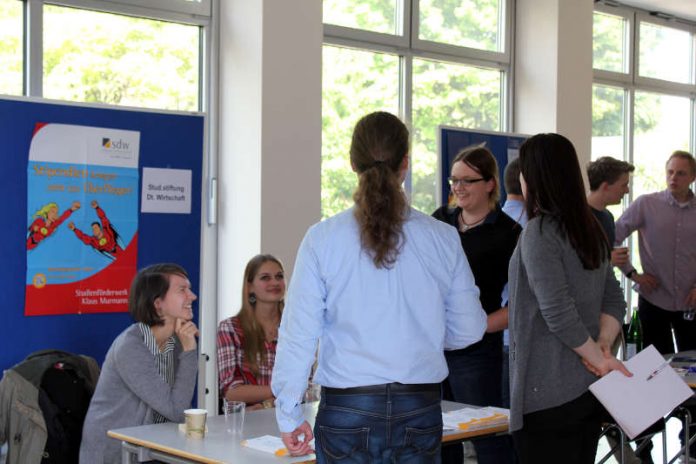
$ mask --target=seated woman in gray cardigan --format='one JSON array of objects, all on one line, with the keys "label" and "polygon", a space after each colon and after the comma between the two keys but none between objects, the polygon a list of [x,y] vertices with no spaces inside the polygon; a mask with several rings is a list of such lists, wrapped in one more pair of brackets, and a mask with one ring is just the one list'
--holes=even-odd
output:
[{"label": "seated woman in gray cardigan", "polygon": [[195,386],[197,370],[197,341],[198,330],[192,320],[193,316],[192,303],[198,297],[192,292],[186,271],[176,264],[156,264],[140,270],[130,288],[129,311],[136,323],[130,326],[115,339],[108,352],[85,420],[80,451],[80,464],[121,463],[120,443],[105,434],[111,429],[169,421],[183,422],[185,409],[189,407]]},{"label": "seated woman in gray cardigan", "polygon": [[528,139],[520,148],[521,181],[529,220],[510,262],[509,273],[510,303],[510,330],[511,432],[520,463],[553,463],[562,458],[563,463],[593,463],[605,410],[587,389],[597,378],[615,369],[631,376],[621,362],[611,355],[610,347],[619,332],[625,311],[623,295],[610,264],[610,247],[598,221],[594,218],[587,204],[579,165],[574,147],[569,140],[559,134],[539,134]]}]

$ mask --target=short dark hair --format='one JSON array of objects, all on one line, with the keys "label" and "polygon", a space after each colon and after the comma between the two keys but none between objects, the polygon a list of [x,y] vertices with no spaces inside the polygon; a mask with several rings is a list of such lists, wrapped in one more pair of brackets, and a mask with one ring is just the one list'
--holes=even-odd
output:
[{"label": "short dark hair", "polygon": [[680,150],[675,150],[672,154],[667,160],[666,164],[674,158],[678,158],[683,159],[687,161],[693,174],[696,174],[696,161],[693,155],[686,151]]},{"label": "short dark hair", "polygon": [[522,191],[520,182],[519,177],[520,173],[519,158],[515,158],[515,159],[509,162],[505,168],[504,173],[504,186],[507,194],[522,195]]},{"label": "short dark hair", "polygon": [[604,181],[610,184],[614,183],[624,174],[632,173],[635,169],[633,164],[607,156],[605,156],[591,162],[587,166],[587,173],[591,191],[596,191]]},{"label": "short dark hair", "polygon": [[188,275],[183,267],[177,264],[169,263],[161,263],[149,266],[140,270],[133,280],[131,285],[128,304],[131,317],[137,322],[141,322],[151,327],[165,324],[164,320],[158,316],[154,303],[157,299],[165,296],[169,289],[171,275],[178,275],[188,279]]}]

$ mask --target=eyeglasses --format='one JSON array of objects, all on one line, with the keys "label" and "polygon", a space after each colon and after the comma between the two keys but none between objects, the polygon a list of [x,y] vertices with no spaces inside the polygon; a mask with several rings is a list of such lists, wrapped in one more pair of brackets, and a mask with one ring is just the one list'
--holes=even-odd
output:
[{"label": "eyeglasses", "polygon": [[463,178],[461,179],[453,177],[449,177],[447,180],[451,188],[458,186],[469,186],[481,181],[487,181],[488,179],[481,177],[482,178],[469,179]]}]

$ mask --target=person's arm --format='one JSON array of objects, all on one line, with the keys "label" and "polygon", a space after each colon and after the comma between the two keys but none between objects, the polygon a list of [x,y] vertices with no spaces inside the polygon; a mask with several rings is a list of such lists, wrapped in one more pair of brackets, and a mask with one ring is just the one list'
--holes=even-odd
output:
[{"label": "person's arm", "polygon": [[597,342],[588,337],[583,344],[573,349],[585,362],[585,366],[594,374],[601,377],[614,370],[618,370],[627,377],[633,376],[626,368],[623,363],[609,353],[608,357]]},{"label": "person's arm", "polygon": [[75,205],[73,203],[73,207],[64,210],[60,217],[58,218],[53,222],[51,226],[53,231],[68,218],[77,208],[73,209]]},{"label": "person's arm", "polygon": [[558,225],[549,218],[527,224],[524,235],[524,240],[520,241],[520,247],[521,259],[526,269],[530,288],[533,290],[539,305],[539,311],[549,331],[555,335],[559,341],[572,350],[580,346],[591,336],[583,323],[575,305],[575,301],[568,291],[569,286],[563,261],[563,255],[569,246],[562,237]]},{"label": "person's arm", "polygon": [[607,266],[600,318],[600,329],[597,341],[605,354],[611,355],[611,348],[616,338],[620,333],[622,324],[626,313],[626,304],[623,292],[614,274],[612,266]]},{"label": "person's arm", "polygon": [[110,222],[105,213],[98,205],[96,207],[95,205],[95,210],[100,220],[102,227],[103,230],[107,230],[110,226]]},{"label": "person's arm", "polygon": [[696,284],[694,284],[694,285],[688,294],[685,302],[685,306],[688,308],[696,308]]},{"label": "person's arm", "polygon": [[261,403],[267,400],[271,400],[274,398],[270,385],[235,385],[237,386],[232,386],[227,389],[224,396],[228,401],[243,401],[249,404]]},{"label": "person's arm", "polygon": [[69,229],[73,231],[77,238],[85,244],[91,246],[96,247],[96,243],[93,237],[85,234],[79,229],[75,226],[73,222],[70,222],[68,225]]},{"label": "person's arm", "polygon": [[[644,225],[643,202],[642,197],[639,197],[626,209],[616,222],[616,232],[615,239],[617,244],[622,242],[635,231]],[[642,291],[649,293],[659,287],[659,282],[654,275],[643,273],[639,273],[634,266],[629,255],[623,263],[617,266],[628,279],[637,283]]]},{"label": "person's arm", "polygon": [[182,351],[178,357],[178,364],[172,385],[167,384],[157,371],[152,354],[138,335],[129,334],[114,352],[115,367],[120,377],[132,392],[143,402],[169,420],[175,422],[183,422],[184,418],[183,411],[190,406],[196,381],[198,358],[196,349]]},{"label": "person's arm", "polygon": [[445,341],[444,346],[446,350],[462,349],[482,339],[487,325],[486,313],[481,306],[479,295],[479,290],[476,284],[465,254],[461,247],[461,243],[456,230],[450,230],[449,244],[454,261],[450,291],[445,298]]},{"label": "person's arm", "polygon": [[508,308],[509,307],[505,306],[487,315],[487,324],[486,333],[493,333],[502,331],[508,328]]},{"label": "person's arm", "polygon": [[[540,224],[536,223],[527,230],[526,240],[522,243],[522,259],[525,264],[531,286],[539,303],[541,314],[549,330],[563,343],[578,354],[589,370],[597,375],[603,375],[612,370],[619,370],[626,375],[631,376],[621,362],[611,356],[605,356],[599,344],[591,338],[579,315],[574,299],[569,294],[566,274],[563,264],[563,256],[566,246],[555,225],[548,223],[544,224],[544,234],[540,230]],[[605,329],[604,336],[611,338],[613,327],[610,323]],[[600,327],[603,319],[600,314]]]},{"label": "person's arm", "polygon": [[[326,293],[326,288],[320,275],[318,258],[313,247],[313,232],[317,230],[310,227],[299,248],[279,331],[279,338],[271,383],[272,391],[276,398],[276,417],[282,438],[290,451],[299,430],[307,428],[301,406],[319,338],[323,330]],[[306,444],[312,439],[311,432],[309,436],[305,435],[303,443]],[[304,445],[295,449],[304,450]]]}]

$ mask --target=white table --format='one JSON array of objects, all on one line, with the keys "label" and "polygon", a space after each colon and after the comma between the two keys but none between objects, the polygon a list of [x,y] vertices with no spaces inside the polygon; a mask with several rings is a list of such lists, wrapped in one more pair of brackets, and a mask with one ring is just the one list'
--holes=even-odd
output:
[{"label": "white table", "polygon": [[[672,361],[669,363],[674,367],[687,368],[691,365],[696,364],[696,350],[677,353],[673,355],[665,356]],[[690,373],[684,377],[685,381],[692,389],[696,389],[696,374]],[[695,361],[688,361],[676,362],[671,360],[674,358],[680,359],[689,358]]]},{"label": "white table", "polygon": [[[275,409],[266,409],[246,413],[243,434],[239,436],[226,432],[224,416],[209,416],[207,422],[208,431],[204,439],[194,439],[186,437],[179,429],[178,424],[170,423],[148,425],[111,430],[107,434],[112,438],[122,440],[122,463],[127,464],[155,459],[172,464],[197,463],[222,464],[232,463],[237,464],[280,464],[302,462],[314,462],[314,455],[299,457],[278,457],[242,446],[240,440],[266,435],[280,436],[275,419]],[[472,431],[445,431],[442,442],[452,442],[468,440],[480,436],[488,436],[507,432],[507,425]],[[313,426],[319,402],[303,404],[305,419]],[[445,412],[460,409],[468,405],[446,401],[442,401],[442,407]]]}]

